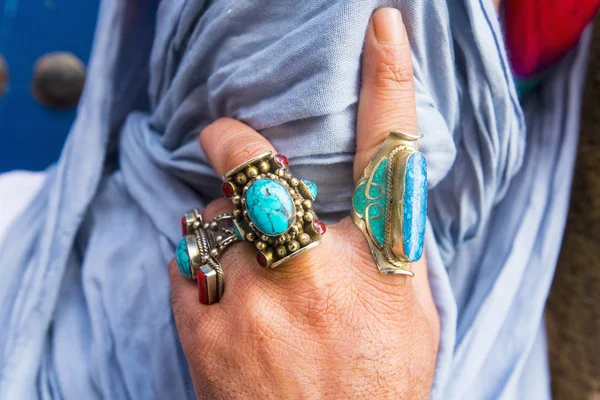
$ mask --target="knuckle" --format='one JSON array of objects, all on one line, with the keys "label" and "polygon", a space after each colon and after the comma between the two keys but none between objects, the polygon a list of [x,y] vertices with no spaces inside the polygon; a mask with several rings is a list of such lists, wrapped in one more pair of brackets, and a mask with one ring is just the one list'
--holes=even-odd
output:
[{"label": "knuckle", "polygon": [[413,86],[413,72],[409,47],[404,45],[397,46],[389,45],[380,45],[376,69],[375,83],[377,87],[384,89],[390,89],[404,91],[412,90]]},{"label": "knuckle", "polygon": [[[292,323],[299,328],[307,327],[324,333],[331,328],[340,324],[352,296],[344,292],[347,287],[339,275],[332,278],[332,274],[328,273],[325,268],[313,268],[311,272],[302,273],[296,270],[296,276],[286,280],[282,287],[283,304],[286,310],[292,317]],[[335,254],[329,249],[331,258],[326,260],[320,257],[312,259],[322,266],[334,259],[339,261],[344,259],[343,254]],[[294,268],[299,267],[294,264]]]},{"label": "knuckle", "polygon": [[251,141],[239,140],[239,137],[244,134],[232,134],[225,147],[225,152],[232,168],[243,163],[256,156],[266,151],[262,143],[255,143]]},{"label": "knuckle", "polygon": [[340,285],[330,284],[326,286],[315,287],[311,290],[298,293],[288,300],[288,304],[292,305],[291,310],[296,310],[291,312],[302,324],[319,331],[325,331],[339,324],[341,319],[344,314],[342,311],[343,306],[339,300],[348,297],[338,295],[342,288]]},{"label": "knuckle", "polygon": [[384,276],[379,274],[374,258],[364,234],[355,226],[351,220],[343,220],[342,224],[351,226],[345,226],[347,248],[346,253],[351,265],[353,265],[354,280],[361,283],[356,298],[357,303],[365,312],[378,318],[384,316],[392,322],[403,315],[407,308],[411,307],[414,301],[411,288],[410,278],[403,276]]},{"label": "knuckle", "polygon": [[277,315],[278,313],[277,308],[260,293],[256,290],[253,290],[243,297],[243,305],[244,313],[238,324],[238,329],[242,336],[251,343],[256,344],[267,344],[279,336],[278,331]]},{"label": "knuckle", "polygon": [[203,128],[200,134],[200,140],[201,144],[206,142],[223,130],[223,126],[227,123],[227,118],[221,118],[214,121]]},{"label": "knuckle", "polygon": [[226,198],[219,198],[211,202],[204,208],[203,213],[203,218],[205,222],[209,222],[219,215],[227,212],[231,212],[232,208],[233,208],[232,204],[230,200]]}]

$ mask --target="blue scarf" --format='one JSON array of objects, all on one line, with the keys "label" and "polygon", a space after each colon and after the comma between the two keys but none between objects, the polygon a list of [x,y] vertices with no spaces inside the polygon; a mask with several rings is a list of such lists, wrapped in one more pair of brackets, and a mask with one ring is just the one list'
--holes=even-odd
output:
[{"label": "blue scarf", "polygon": [[319,184],[318,213],[330,221],[349,214],[361,46],[372,10],[383,5],[397,6],[405,17],[413,52],[421,146],[429,161],[430,197],[426,244],[432,290],[442,320],[442,335],[432,399],[550,398],[543,332],[543,311],[561,241],[566,216],[577,138],[579,105],[589,34],[521,109],[513,83],[493,3],[480,0],[416,1],[353,0],[339,1],[236,0],[102,1],[86,89],[59,163],[49,171],[45,187],[11,229],[0,249],[0,399],[192,399],[194,394],[170,310],[167,265],[179,236],[179,220],[183,212],[219,197],[219,180],[207,163],[196,138],[203,127],[218,117],[230,116],[246,122],[267,137],[279,151],[289,156],[296,174]]}]

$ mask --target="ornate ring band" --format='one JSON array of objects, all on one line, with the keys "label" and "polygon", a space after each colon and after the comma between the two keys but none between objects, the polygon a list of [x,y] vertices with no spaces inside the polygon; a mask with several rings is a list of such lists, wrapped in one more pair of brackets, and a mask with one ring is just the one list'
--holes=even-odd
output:
[{"label": "ornate ring band", "polygon": [[411,265],[422,257],[426,219],[427,197],[427,169],[425,156],[417,150],[419,136],[401,131],[392,131],[364,172],[356,186],[352,201],[353,209],[352,216],[355,223],[366,236],[379,270],[383,274],[403,274],[413,276]]},{"label": "ornate ring band", "polygon": [[181,273],[188,278],[197,280],[200,303],[209,305],[218,302],[224,294],[224,274],[218,258],[228,245],[239,240],[233,229],[233,214],[223,214],[216,217],[210,222],[204,223],[199,211],[195,209],[191,212],[185,214],[181,221],[183,237],[176,248],[176,259],[178,267]]},{"label": "ornate ring band", "polygon": [[283,155],[266,152],[245,162],[224,175],[222,189],[224,195],[234,203],[234,230],[240,239],[253,242],[257,250],[257,262],[263,267],[276,268],[298,254],[318,245],[326,229],[325,224],[319,220],[312,206],[317,196],[317,187],[312,181],[296,179],[289,171],[287,158]]}]

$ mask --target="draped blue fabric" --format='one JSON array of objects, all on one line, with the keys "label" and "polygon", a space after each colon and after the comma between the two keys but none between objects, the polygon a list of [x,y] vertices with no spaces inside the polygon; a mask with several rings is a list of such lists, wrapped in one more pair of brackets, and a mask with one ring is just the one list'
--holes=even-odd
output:
[{"label": "draped blue fabric", "polygon": [[229,115],[252,125],[289,157],[296,174],[319,184],[318,213],[330,222],[349,214],[352,189],[352,168],[361,48],[370,13],[379,6],[390,5],[402,10],[413,50],[419,128],[424,137],[420,145],[428,159],[430,197],[426,242],[432,289],[443,327],[432,399],[549,398],[543,327],[543,308],[556,262],[565,221],[577,139],[579,104],[589,35],[550,75],[542,88],[521,107],[514,88],[495,10],[488,0],[413,1],[349,0],[300,2],[284,0],[168,0],[102,1],[87,84],[76,120],[58,164],[50,170],[44,187],[25,213],[17,219],[0,248],[0,399],[179,399],[195,397],[170,310],[167,265],[179,237],[179,219],[185,211],[219,197],[219,182],[196,141],[201,129],[216,118]]}]

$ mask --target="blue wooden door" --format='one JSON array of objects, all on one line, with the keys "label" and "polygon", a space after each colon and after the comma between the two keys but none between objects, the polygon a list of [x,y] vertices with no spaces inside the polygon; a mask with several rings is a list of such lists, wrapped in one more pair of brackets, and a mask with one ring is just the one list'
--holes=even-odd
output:
[{"label": "blue wooden door", "polygon": [[31,92],[33,70],[37,60],[46,54],[59,51],[72,53],[85,63],[88,61],[99,4],[99,0],[0,0],[0,52],[8,69],[8,88],[0,99],[0,172],[15,169],[41,170],[57,160],[75,115],[74,109],[62,110],[44,106],[34,99]]}]

